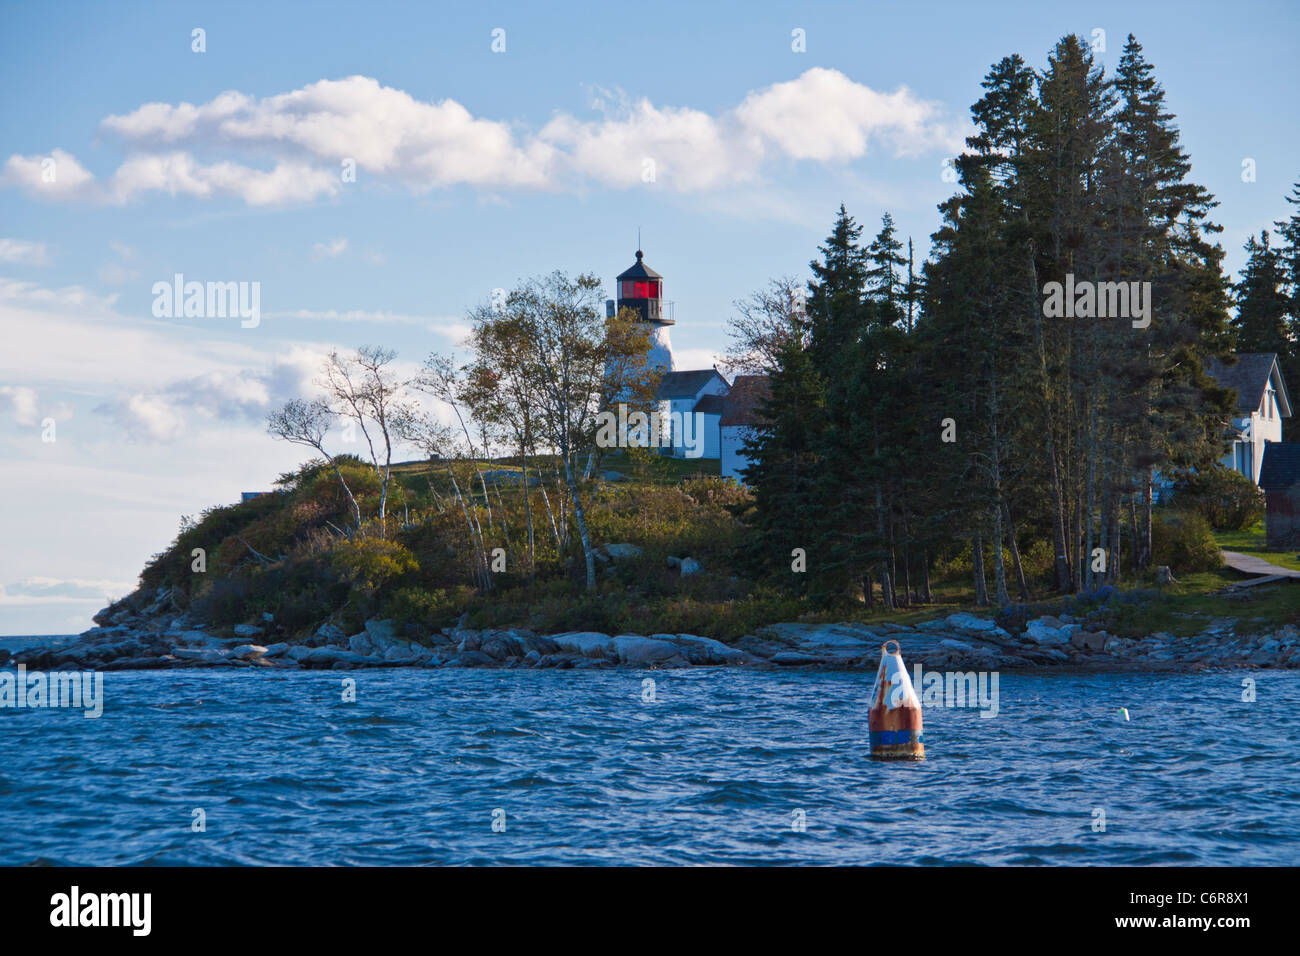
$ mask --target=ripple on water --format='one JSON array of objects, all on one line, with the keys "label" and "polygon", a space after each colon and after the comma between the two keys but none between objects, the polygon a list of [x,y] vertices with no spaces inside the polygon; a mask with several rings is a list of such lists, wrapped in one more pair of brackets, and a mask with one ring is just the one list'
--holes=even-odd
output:
[{"label": "ripple on water", "polygon": [[[1239,703],[1241,675],[1001,675],[998,717],[982,719],[975,710],[931,709],[926,714],[928,760],[922,763],[873,763],[866,754],[863,698],[871,675],[700,669],[655,672],[656,702],[641,702],[642,671],[384,671],[366,674],[357,703],[342,703],[337,676],[312,672],[116,672],[106,675],[104,715],[95,721],[58,711],[5,712],[0,779],[0,831],[24,838],[0,842],[0,865],[89,865],[629,863],[742,865],[756,863],[979,865],[1137,864],[1295,864],[1300,862],[1300,768],[1289,750],[1300,729],[1300,673],[1269,673],[1270,693],[1247,707]],[[1245,741],[1225,734],[1226,721],[1247,721],[1253,732]],[[195,808],[206,812],[207,831],[190,830]],[[495,811],[505,812],[506,832],[492,831]],[[1106,812],[1106,830],[1092,830],[1097,808]],[[1129,706],[1132,721],[1115,718],[1119,706]]]}]

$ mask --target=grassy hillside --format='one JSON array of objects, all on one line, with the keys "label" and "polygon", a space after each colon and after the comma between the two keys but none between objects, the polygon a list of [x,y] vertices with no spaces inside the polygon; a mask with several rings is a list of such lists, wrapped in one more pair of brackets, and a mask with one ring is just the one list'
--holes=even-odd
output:
[{"label": "grassy hillside", "polygon": [[[816,609],[778,586],[747,574],[745,529],[734,513],[748,502],[748,491],[717,476],[718,463],[617,453],[602,460],[598,477],[584,485],[584,502],[593,545],[633,544],[639,555],[598,561],[598,588],[586,592],[581,548],[574,539],[558,549],[552,528],[573,524],[552,461],[530,462],[526,493],[520,461],[508,459],[476,463],[490,483],[486,499],[474,463],[408,463],[397,468],[389,495],[386,537],[377,521],[379,484],[373,470],[352,459],[340,465],[368,520],[359,535],[349,527],[351,509],[334,471],[317,462],[280,478],[276,492],[239,504],[211,509],[183,527],[174,544],[151,561],[140,577],[145,587],[170,586],[177,598],[218,627],[253,621],[269,611],[289,633],[307,635],[328,620],[351,632],[374,616],[399,619],[414,637],[450,625],[466,614],[471,627],[524,626],[543,632],[585,629],[614,633],[685,632],[731,640],[776,621],[857,619],[908,622],[971,608],[973,588],[969,547],[938,556],[931,580],[934,602],[888,612],[856,604]],[[1181,576],[1179,586],[1137,602],[1114,599],[1107,608],[1063,598],[1033,606],[1038,614],[1080,607],[1119,634],[1199,628],[1215,616],[1240,613],[1269,622],[1286,621],[1293,592],[1273,590],[1231,600],[1217,594],[1234,576],[1224,571]],[[480,592],[472,586],[475,557],[465,509],[480,523],[488,550],[501,548],[491,590]],[[1036,596],[1046,596],[1051,551],[1037,546],[1024,549],[1026,564]],[[668,558],[695,558],[703,571],[684,577]],[[1009,622],[1028,612],[1024,607],[1003,611]],[[531,559],[527,532],[529,511],[533,529]],[[207,566],[199,570],[198,548]]]}]

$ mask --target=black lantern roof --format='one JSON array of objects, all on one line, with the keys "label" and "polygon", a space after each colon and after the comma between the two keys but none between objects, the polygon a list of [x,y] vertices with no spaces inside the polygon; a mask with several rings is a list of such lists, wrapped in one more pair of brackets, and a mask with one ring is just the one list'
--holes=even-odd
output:
[{"label": "black lantern roof", "polygon": [[661,275],[651,268],[645,265],[643,261],[643,252],[637,249],[636,256],[636,261],[634,265],[616,277],[618,280],[631,279],[644,279],[648,278],[657,279],[662,279]]}]

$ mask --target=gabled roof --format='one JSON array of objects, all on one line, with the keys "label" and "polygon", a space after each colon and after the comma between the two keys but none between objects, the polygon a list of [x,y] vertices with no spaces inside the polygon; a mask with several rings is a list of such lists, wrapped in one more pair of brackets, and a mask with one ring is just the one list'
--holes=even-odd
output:
[{"label": "gabled roof", "polygon": [[1227,365],[1213,358],[1207,366],[1207,371],[1225,388],[1234,388],[1237,392],[1237,410],[1244,417],[1258,410],[1261,405],[1265,388],[1272,376],[1277,383],[1276,396],[1281,417],[1290,418],[1292,413],[1286,386],[1282,378],[1275,353],[1239,353],[1235,364]]},{"label": "gabled roof", "polygon": [[760,423],[761,419],[759,408],[770,396],[770,381],[766,375],[738,375],[733,382],[730,391],[724,398],[724,408],[719,427],[738,426],[752,426]]},{"label": "gabled roof", "polygon": [[616,277],[618,280],[644,278],[657,278],[661,280],[662,276],[654,270],[643,263],[643,252],[637,249],[636,256],[636,262],[628,269]]},{"label": "gabled roof", "polygon": [[698,400],[694,409],[695,413],[719,415],[723,413],[725,406],[725,401],[726,395],[708,394]]},{"label": "gabled roof", "polygon": [[656,397],[661,400],[696,396],[714,377],[725,380],[715,368],[664,372],[659,380]]},{"label": "gabled roof", "polygon": [[1300,443],[1267,442],[1265,448],[1258,483],[1261,489],[1267,491],[1283,491],[1300,482]]}]

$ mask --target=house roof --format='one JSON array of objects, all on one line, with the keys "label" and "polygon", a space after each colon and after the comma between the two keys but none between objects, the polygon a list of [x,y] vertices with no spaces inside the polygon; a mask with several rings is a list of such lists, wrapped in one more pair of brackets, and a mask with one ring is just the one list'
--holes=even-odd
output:
[{"label": "house roof", "polygon": [[694,411],[698,413],[720,415],[724,412],[726,395],[707,394],[698,401],[695,406]]},{"label": "house roof", "polygon": [[1278,384],[1276,396],[1281,417],[1291,418],[1291,408],[1285,384],[1282,379],[1275,353],[1238,353],[1236,363],[1228,365],[1212,358],[1206,369],[1224,388],[1234,388],[1237,392],[1237,410],[1244,418],[1261,407],[1265,387],[1274,375]]},{"label": "house roof", "polygon": [[720,427],[735,426],[752,426],[760,423],[761,417],[759,410],[762,404],[770,395],[770,383],[767,375],[738,375],[732,384],[730,392],[724,397],[724,408],[720,422]]},{"label": "house roof", "polygon": [[657,399],[667,399],[691,397],[698,395],[701,389],[715,377],[725,380],[715,368],[690,370],[663,372],[660,378],[656,394]]},{"label": "house roof", "polygon": [[1265,448],[1258,483],[1260,488],[1266,491],[1283,491],[1300,482],[1300,443],[1267,442]]}]

